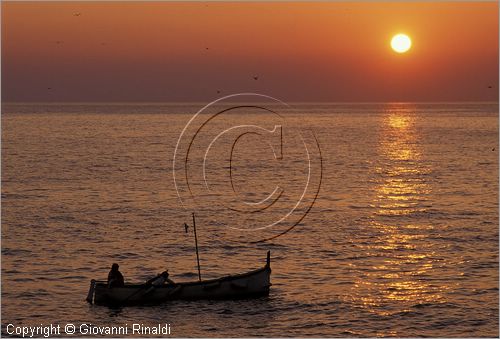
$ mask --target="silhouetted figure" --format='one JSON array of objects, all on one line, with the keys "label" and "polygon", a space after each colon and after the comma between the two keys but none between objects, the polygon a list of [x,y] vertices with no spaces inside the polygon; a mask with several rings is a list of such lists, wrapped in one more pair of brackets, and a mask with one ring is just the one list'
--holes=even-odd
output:
[{"label": "silhouetted figure", "polygon": [[166,283],[167,283],[175,285],[175,282],[168,278],[169,276],[168,270],[166,271],[165,271],[155,277],[151,279],[146,282],[146,285],[150,285],[156,287],[158,287],[163,285]]},{"label": "silhouetted figure", "polygon": [[108,275],[108,287],[119,287],[124,286],[124,278],[120,271],[119,270],[119,266],[117,263],[113,263],[110,271]]}]

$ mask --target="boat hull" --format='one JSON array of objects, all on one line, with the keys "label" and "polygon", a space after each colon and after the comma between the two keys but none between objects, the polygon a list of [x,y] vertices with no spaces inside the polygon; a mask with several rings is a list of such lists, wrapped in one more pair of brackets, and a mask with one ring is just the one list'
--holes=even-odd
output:
[{"label": "boat hull", "polygon": [[271,284],[270,279],[271,270],[269,256],[268,254],[268,261],[265,267],[257,270],[241,274],[228,276],[217,279],[201,281],[202,282],[190,282],[174,284],[169,284],[158,287],[154,287],[143,284],[128,284],[122,287],[117,287],[109,288],[105,282],[99,282],[92,279],[87,301],[91,303],[105,305],[144,304],[155,304],[173,300],[229,299],[238,299],[265,296],[269,294]]}]

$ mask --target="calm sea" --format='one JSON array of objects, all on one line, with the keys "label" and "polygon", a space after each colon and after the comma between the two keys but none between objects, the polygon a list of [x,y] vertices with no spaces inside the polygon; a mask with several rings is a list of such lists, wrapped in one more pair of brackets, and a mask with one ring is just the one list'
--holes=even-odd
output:
[{"label": "calm sea", "polygon": [[[114,309],[85,303],[90,278],[105,279],[111,263],[118,262],[126,281],[140,282],[168,268],[174,281],[197,280],[193,232],[185,233],[184,222],[191,224],[191,210],[182,206],[176,192],[172,173],[174,152],[181,131],[202,104],[71,104],[4,104],[2,108],[2,332],[5,336],[6,325],[73,324],[113,325],[170,323],[172,336],[188,337],[293,336],[447,336],[499,336],[498,231],[498,103],[404,104],[296,104],[293,111],[282,113],[289,124],[314,132],[321,150],[322,172],[313,166],[312,185],[321,184],[319,194],[310,212],[291,231],[269,242],[249,243],[245,239],[254,240],[282,230],[275,226],[259,229],[281,215],[301,191],[308,167],[297,146],[284,146],[275,159],[272,151],[291,135],[284,127],[282,136],[270,133],[269,138],[250,133],[235,144],[233,161],[229,167],[227,141],[215,142],[207,161],[207,177],[215,203],[228,197],[228,170],[240,198],[257,203],[278,187],[283,190],[283,203],[270,206],[263,213],[266,219],[240,217],[240,212],[205,203],[201,205],[197,221],[202,276],[208,278],[251,270],[264,265],[266,250],[272,250],[271,296],[254,300],[173,302],[161,306]],[[260,123],[269,131],[274,124],[270,116],[258,111],[235,114],[226,120],[213,123],[244,126]],[[199,170],[191,182],[200,182]],[[201,169],[191,159],[192,169]],[[193,186],[198,193],[204,186]]]}]

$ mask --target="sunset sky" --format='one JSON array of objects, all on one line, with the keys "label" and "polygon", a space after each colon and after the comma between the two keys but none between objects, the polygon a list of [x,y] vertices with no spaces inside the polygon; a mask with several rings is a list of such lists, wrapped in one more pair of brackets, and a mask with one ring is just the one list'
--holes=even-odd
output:
[{"label": "sunset sky", "polygon": [[[242,92],[259,92],[287,101],[337,101],[360,102],[387,101],[498,101],[498,3],[431,3],[369,3],[365,2],[345,3],[334,2],[308,3],[262,3],[198,2],[194,3],[142,2],[66,2],[58,3],[2,2],[2,101],[28,102],[99,101],[206,101],[228,94]],[[412,47],[408,52],[399,54],[391,49],[391,38],[398,33],[405,33],[412,39]]]}]

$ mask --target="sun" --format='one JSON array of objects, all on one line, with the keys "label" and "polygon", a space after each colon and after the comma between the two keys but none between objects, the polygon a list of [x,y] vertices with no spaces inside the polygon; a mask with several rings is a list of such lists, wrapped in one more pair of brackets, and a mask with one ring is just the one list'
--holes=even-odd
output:
[{"label": "sun", "polygon": [[398,53],[404,53],[408,51],[411,48],[412,42],[409,36],[405,34],[397,34],[392,38],[391,42],[391,46],[394,51]]}]

